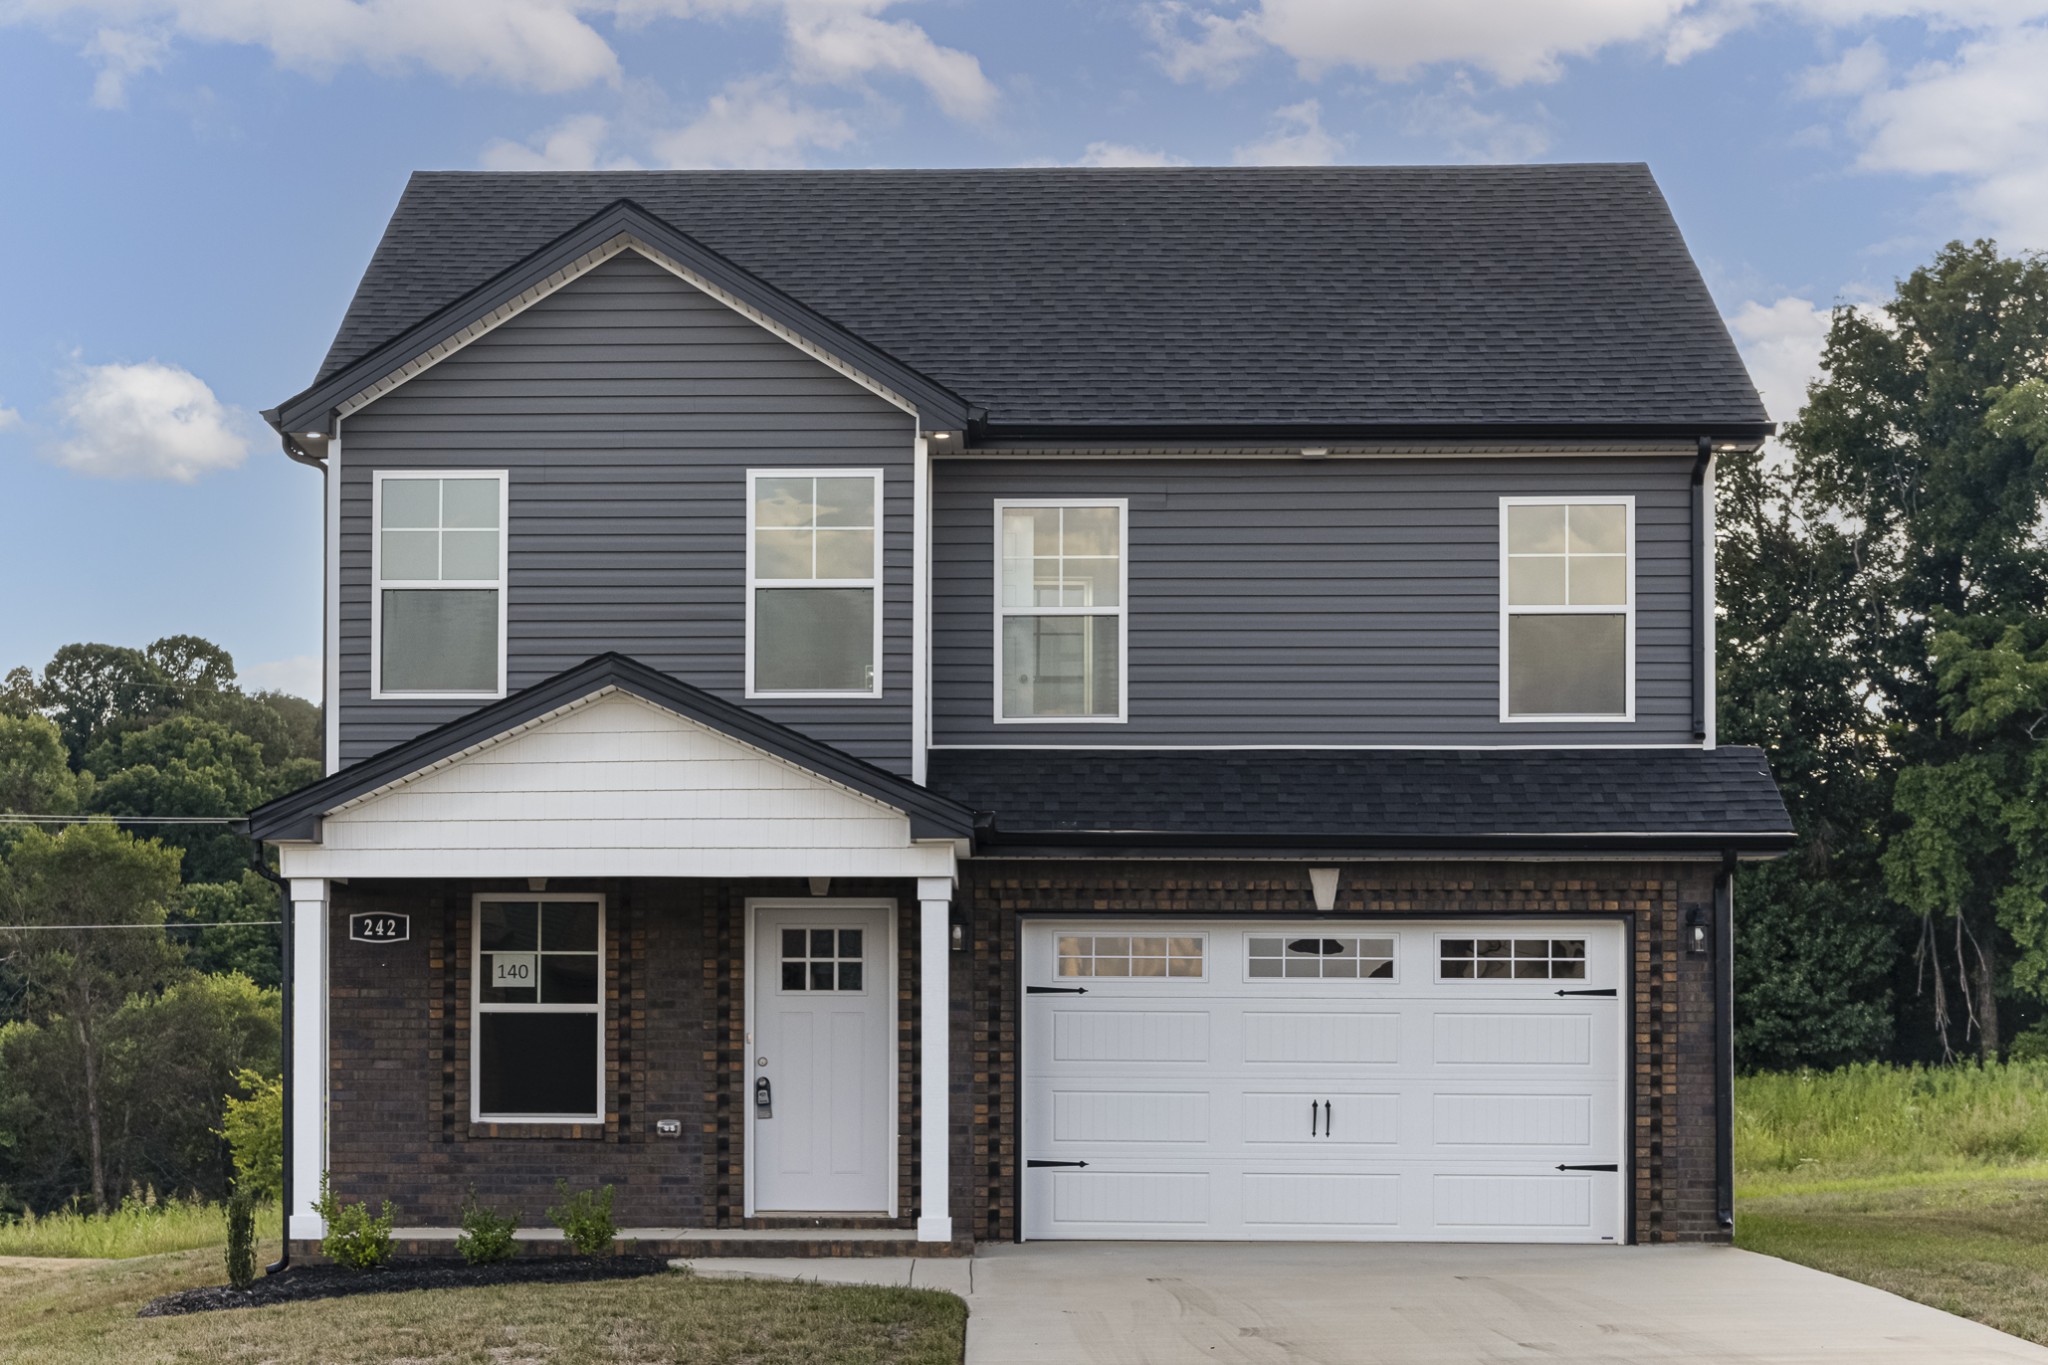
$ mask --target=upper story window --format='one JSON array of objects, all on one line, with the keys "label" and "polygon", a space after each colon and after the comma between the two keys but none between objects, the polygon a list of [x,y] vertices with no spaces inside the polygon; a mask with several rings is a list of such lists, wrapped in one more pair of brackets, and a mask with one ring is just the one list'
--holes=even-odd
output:
[{"label": "upper story window", "polygon": [[998,551],[996,720],[1001,721],[1120,721],[1124,719],[1126,561],[1124,550],[1127,503],[1123,500],[1008,501],[996,504]]},{"label": "upper story window", "polygon": [[1502,720],[1633,720],[1634,694],[1633,498],[1624,497],[1564,499],[1502,499]]},{"label": "upper story window", "polygon": [[883,474],[879,470],[749,471],[747,696],[881,696],[879,583],[881,578],[880,511]]},{"label": "upper story window", "polygon": [[373,608],[374,697],[492,697],[504,693],[507,475],[500,472],[378,473],[374,479]]}]

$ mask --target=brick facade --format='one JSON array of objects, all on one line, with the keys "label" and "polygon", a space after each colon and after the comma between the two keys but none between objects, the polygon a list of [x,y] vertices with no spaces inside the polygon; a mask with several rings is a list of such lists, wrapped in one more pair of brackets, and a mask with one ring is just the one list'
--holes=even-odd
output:
[{"label": "brick facade", "polygon": [[[476,891],[523,892],[523,883],[355,883],[334,888],[330,945],[330,1162],[337,1191],[349,1199],[392,1200],[402,1225],[450,1225],[466,1190],[539,1225],[559,1175],[577,1186],[615,1184],[620,1225],[728,1229],[749,1225],[744,1216],[744,907],[747,897],[805,898],[807,883],[632,880],[551,884],[550,891],[600,891],[607,897],[607,1114],[603,1124],[567,1130],[469,1122],[470,912]],[[1625,915],[1633,924],[1633,1228],[1638,1241],[1726,1240],[1715,1219],[1712,961],[1683,951],[1687,911],[1711,909],[1713,864],[1684,862],[1362,862],[1345,866],[1336,913],[1363,916]],[[963,864],[955,906],[967,940],[952,962],[955,1242],[1014,1240],[1017,1230],[1019,917],[1032,914],[1313,914],[1306,865],[1276,862],[974,861]],[[832,896],[891,898],[899,904],[898,1226],[913,1227],[918,1209],[918,908],[912,883],[834,881]],[[368,909],[411,914],[411,942],[373,945],[348,942],[345,916]],[[679,1120],[680,1136],[657,1136],[661,1119]]]}]

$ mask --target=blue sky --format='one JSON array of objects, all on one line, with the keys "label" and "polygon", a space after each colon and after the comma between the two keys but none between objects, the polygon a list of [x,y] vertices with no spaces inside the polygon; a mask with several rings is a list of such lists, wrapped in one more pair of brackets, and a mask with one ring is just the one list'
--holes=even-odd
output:
[{"label": "blue sky", "polygon": [[195,632],[226,645],[253,682],[317,691],[319,476],[286,461],[254,415],[309,382],[407,172],[417,168],[1447,162],[1645,160],[1653,167],[1777,417],[1792,415],[1832,305],[1868,301],[1950,238],[1992,234],[2011,249],[2048,247],[2048,0],[1133,0],[1008,0],[0,0],[0,357],[0,667],[43,663],[58,644],[83,638],[139,645],[166,633]]}]

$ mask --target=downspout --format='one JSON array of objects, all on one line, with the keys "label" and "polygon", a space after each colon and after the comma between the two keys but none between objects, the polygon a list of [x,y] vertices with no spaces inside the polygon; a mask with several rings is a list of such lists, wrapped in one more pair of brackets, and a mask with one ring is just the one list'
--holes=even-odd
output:
[{"label": "downspout", "polygon": [[1735,853],[1726,851],[1714,884],[1713,933],[1715,1047],[1715,1102],[1716,1124],[1715,1161],[1717,1221],[1722,1231],[1734,1231],[1733,1094],[1734,932],[1733,880],[1736,863]]},{"label": "downspout", "polygon": [[[270,869],[258,844],[252,855],[252,866],[278,887],[283,933],[283,961],[281,975],[281,1092],[282,1116],[281,1153],[281,1253],[279,1259],[266,1267],[266,1274],[278,1274],[291,1266],[290,1224],[294,1192],[292,1185],[293,1157],[294,1038],[293,1019],[295,962],[294,911],[288,881]],[[294,461],[320,471],[324,481],[330,471],[325,461],[306,452],[290,433],[279,429],[282,451]],[[326,575],[334,568],[326,559],[333,547],[326,546],[323,526],[323,652],[328,639]],[[261,414],[276,427],[278,415],[274,410]],[[335,698],[323,696],[323,706],[333,706]],[[328,766],[323,752],[323,769]]]},{"label": "downspout", "polygon": [[1708,562],[1705,479],[1712,459],[1712,444],[1709,437],[1702,435],[1698,440],[1696,460],[1691,475],[1691,543],[1693,554],[1691,577],[1690,628],[1692,700],[1692,722],[1695,739],[1704,741],[1708,734],[1706,710],[1706,670],[1709,665],[1705,644],[1708,604],[1707,566]]},{"label": "downspout", "polygon": [[282,1165],[280,1191],[282,1248],[280,1258],[266,1267],[266,1274],[276,1274],[290,1267],[290,1221],[292,1205],[293,1135],[292,1113],[293,1079],[293,1018],[294,936],[293,911],[288,882],[270,869],[263,855],[261,842],[256,842],[252,850],[251,865],[261,875],[275,884],[279,890],[283,961],[280,979],[281,999],[281,1153]]}]

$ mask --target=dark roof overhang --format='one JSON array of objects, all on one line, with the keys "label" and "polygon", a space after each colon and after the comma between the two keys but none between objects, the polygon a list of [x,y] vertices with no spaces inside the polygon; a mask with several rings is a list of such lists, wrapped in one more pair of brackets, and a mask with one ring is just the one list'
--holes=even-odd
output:
[{"label": "dark roof overhang", "polygon": [[618,653],[601,655],[261,806],[248,817],[248,833],[257,840],[317,841],[323,814],[606,689],[625,692],[904,812],[914,838],[970,838],[973,818],[965,807],[865,761]]},{"label": "dark roof overhang", "polygon": [[335,408],[546,280],[561,268],[624,234],[644,241],[727,293],[847,365],[888,386],[916,406],[926,428],[965,429],[970,418],[969,405],[960,396],[659,219],[629,199],[616,200],[544,246],[264,415],[279,432],[328,431]]},{"label": "dark roof overhang", "polygon": [[1273,446],[1371,444],[1538,445],[1579,443],[1682,443],[1690,447],[1703,437],[1716,447],[1752,448],[1777,433],[1775,422],[1720,417],[1657,423],[1495,423],[1446,420],[1432,423],[1328,424],[1230,423],[1176,424],[1097,422],[1007,422],[992,414],[967,429],[967,446],[978,449],[1012,443],[1052,446],[1124,445],[1133,446]]}]

